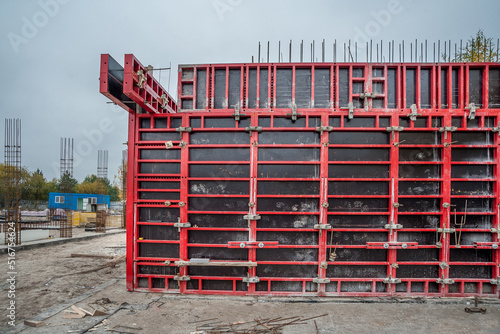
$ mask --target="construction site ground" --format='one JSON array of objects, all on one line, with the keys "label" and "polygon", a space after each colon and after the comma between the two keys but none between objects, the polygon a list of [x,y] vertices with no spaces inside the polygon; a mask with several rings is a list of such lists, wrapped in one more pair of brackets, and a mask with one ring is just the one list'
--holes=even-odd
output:
[{"label": "construction site ground", "polygon": [[[480,300],[479,308],[486,308],[486,313],[465,313],[464,308],[474,306],[471,298],[450,299],[428,298],[382,298],[290,297],[249,297],[168,294],[154,293],[128,292],[125,285],[125,232],[118,230],[96,237],[96,233],[74,228],[74,238],[59,244],[54,241],[34,242],[25,249],[18,249],[15,254],[16,266],[15,300],[16,304],[15,327],[8,326],[9,288],[7,270],[0,270],[1,284],[0,308],[2,313],[1,332],[14,333],[176,333],[188,334],[203,329],[227,328],[227,324],[234,324],[235,332],[246,325],[265,330],[264,326],[258,326],[258,321],[281,318],[275,321],[290,325],[281,326],[281,333],[448,333],[500,333],[500,299]],[[95,308],[105,315],[78,315],[74,308],[92,313]],[[9,255],[0,252],[0,264],[6,268]],[[25,320],[30,320],[40,327],[31,327],[24,324]],[[295,317],[302,319],[317,318],[303,321]]]}]

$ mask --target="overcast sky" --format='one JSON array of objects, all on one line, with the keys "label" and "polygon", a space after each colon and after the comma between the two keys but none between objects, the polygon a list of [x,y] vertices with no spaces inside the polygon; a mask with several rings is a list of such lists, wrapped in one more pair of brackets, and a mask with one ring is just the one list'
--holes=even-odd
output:
[{"label": "overcast sky", "polygon": [[[500,1],[380,0],[335,1],[207,0],[176,1],[70,0],[0,0],[0,15],[2,79],[0,83],[1,101],[1,138],[4,138],[3,118],[20,118],[22,122],[22,164],[32,171],[39,167],[48,179],[59,176],[59,142],[61,137],[72,137],[75,141],[75,155],[74,176],[81,181],[86,175],[96,173],[98,149],[109,150],[109,177],[111,182],[121,162],[121,152],[127,139],[127,112],[109,103],[98,91],[100,53],[109,53],[123,65],[124,54],[133,52],[144,65],[150,64],[156,67],[167,67],[171,61],[173,70],[170,82],[170,94],[176,97],[177,65],[190,63],[250,62],[252,55],[256,56],[258,43],[271,41],[271,61],[278,61],[277,48],[279,40],[287,50],[289,39],[293,40],[293,60],[298,60],[298,46],[303,39],[306,46],[305,60],[310,60],[310,42],[316,41],[316,58],[321,54],[321,40],[326,39],[326,60],[332,61],[332,43],[336,39],[340,44],[354,38],[364,43],[365,37],[372,37],[376,40],[414,41],[428,39],[430,43],[438,39],[459,41],[469,39],[481,27],[487,36],[497,39],[500,35]],[[168,87],[168,72],[162,72],[161,83]],[[289,59],[286,51],[283,58]]]}]

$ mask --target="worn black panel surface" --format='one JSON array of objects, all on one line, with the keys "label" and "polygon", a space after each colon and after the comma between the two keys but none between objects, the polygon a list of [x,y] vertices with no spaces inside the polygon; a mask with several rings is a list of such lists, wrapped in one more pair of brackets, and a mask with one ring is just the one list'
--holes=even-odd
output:
[{"label": "worn black panel surface", "polygon": [[180,198],[180,193],[176,192],[139,192],[139,199],[163,200],[179,200]]},{"label": "worn black panel surface", "polygon": [[349,128],[374,128],[376,119],[375,117],[356,117],[352,119],[344,118],[344,127]]},{"label": "worn black panel surface", "polygon": [[435,232],[398,232],[398,242],[416,242],[420,245],[435,245],[438,240]]},{"label": "worn black panel surface", "polygon": [[262,148],[258,150],[258,160],[261,161],[320,161],[320,148]]},{"label": "worn black panel surface", "polygon": [[318,261],[318,249],[307,248],[305,249],[257,249],[257,261],[302,261],[313,262]]},{"label": "worn black panel surface", "polygon": [[162,275],[176,275],[178,271],[178,268],[174,266],[163,266],[143,265],[139,265],[138,268],[138,274]]},{"label": "worn black panel surface", "polygon": [[430,266],[420,265],[403,265],[399,264],[399,268],[397,270],[397,277],[402,278],[433,278],[437,279],[439,276],[439,266],[434,266],[428,265]]},{"label": "worn black panel surface", "polygon": [[257,224],[258,228],[308,228],[313,229],[314,225],[319,223],[318,215],[272,215],[263,215]]},{"label": "worn black panel surface", "polygon": [[488,162],[493,161],[494,153],[493,149],[489,148],[452,148],[452,161],[473,161]]},{"label": "worn black panel surface", "polygon": [[321,144],[319,133],[311,132],[274,132],[263,132],[259,134],[259,144]]},{"label": "worn black panel surface", "polygon": [[295,292],[299,292],[303,290],[303,284],[302,282],[290,281],[272,281],[271,284],[271,291],[278,291]]},{"label": "worn black panel surface", "polygon": [[349,292],[353,293],[362,292],[372,292],[372,283],[370,282],[362,282],[349,281],[345,282],[341,282],[341,289],[340,287],[341,292]]},{"label": "worn black panel surface", "polygon": [[488,77],[489,81],[488,87],[489,91],[488,95],[489,99],[488,106],[490,108],[500,108],[500,69],[498,68],[489,68],[489,73]]},{"label": "worn black panel surface", "polygon": [[297,120],[294,120],[290,117],[274,117],[273,123],[273,127],[278,128],[283,128],[302,127],[306,127],[306,118],[304,117],[297,117]]},{"label": "worn black panel surface", "polygon": [[389,195],[389,182],[360,181],[330,181],[328,184],[328,194],[331,195]]},{"label": "worn black panel surface", "polygon": [[233,289],[233,281],[231,280],[202,280],[202,285],[201,289],[204,290],[213,290],[232,291]]},{"label": "worn black panel surface", "polygon": [[243,219],[243,215],[237,214],[188,214],[189,220],[192,226],[205,227],[220,227],[229,228],[233,227],[246,228],[248,227],[248,221]]},{"label": "worn black panel surface", "polygon": [[268,95],[269,85],[268,81],[269,81],[268,77],[269,73],[268,69],[262,68],[260,70],[260,74],[259,81],[260,79],[259,90],[259,107],[262,108],[269,108]]},{"label": "worn black panel surface", "polygon": [[493,182],[471,182],[455,181],[451,183],[451,194],[454,195],[493,195]]},{"label": "worn black panel surface", "polygon": [[262,212],[263,211],[286,212],[319,212],[319,199],[315,198],[259,198],[257,202],[257,210]]},{"label": "worn black panel surface", "polygon": [[271,117],[264,117],[260,116],[258,119],[258,122],[259,126],[264,127],[262,128],[271,127]]},{"label": "worn black panel surface", "polygon": [[195,128],[201,128],[201,118],[195,117],[191,117],[190,120],[190,127]]},{"label": "worn black panel surface", "polygon": [[177,222],[177,218],[179,217],[179,208],[171,208],[143,207],[139,207],[139,221],[144,222],[152,221],[167,222]]},{"label": "worn black panel surface", "polygon": [[[188,247],[188,258],[207,258],[213,260],[223,260],[232,261],[230,260],[239,261],[248,261],[248,249],[234,248],[208,247]],[[214,233],[219,233],[217,232],[211,232]],[[237,241],[235,240],[229,240],[232,241]],[[214,243],[213,241],[209,243]]]},{"label": "worn black panel surface", "polygon": [[269,231],[257,231],[257,241],[278,241],[280,245],[318,245],[318,232],[291,232]]},{"label": "worn black panel surface", "polygon": [[483,68],[469,68],[469,103],[473,103],[477,106],[483,106]]},{"label": "worn black panel surface", "polygon": [[399,134],[399,138],[401,145],[437,145],[441,144],[441,133],[436,131],[430,132],[416,132],[404,131]]},{"label": "worn black panel surface", "polygon": [[451,165],[451,177],[454,178],[493,178],[493,167],[489,165]]},{"label": "worn black panel surface", "polygon": [[180,182],[176,182],[158,181],[140,181],[139,184],[139,189],[180,189]]},{"label": "worn black panel surface", "polygon": [[[476,242],[492,242],[492,238],[493,234],[488,232],[462,232],[461,236],[458,231],[457,240],[460,238],[460,245],[473,245],[475,241]],[[455,236],[450,239],[450,245],[454,245],[456,244],[455,240]],[[458,230],[459,232],[460,231],[460,226],[458,225],[454,227]],[[467,228],[467,225],[464,225],[464,228]]]},{"label": "worn black panel surface", "polygon": [[441,149],[437,148],[399,148],[399,161],[441,161]]},{"label": "worn black panel surface", "polygon": [[439,195],[441,190],[441,182],[435,182],[413,181],[403,182],[399,181],[398,190],[399,195]]},{"label": "worn black panel surface", "polygon": [[389,161],[389,149],[383,148],[329,148],[329,161]]},{"label": "worn black panel surface", "polygon": [[406,108],[410,108],[412,104],[416,104],[416,69],[411,69],[407,68],[406,71],[406,84],[405,82],[406,90]]},{"label": "worn black panel surface", "polygon": [[454,142],[456,141],[455,145],[490,145],[494,143],[494,132],[480,132],[474,131],[476,132],[455,132],[451,135]]},{"label": "worn black panel surface", "polygon": [[140,140],[143,141],[178,141],[180,140],[180,136],[178,132],[141,132],[140,135]]},{"label": "worn black panel surface", "polygon": [[405,228],[436,228],[440,226],[440,216],[432,216],[427,214],[425,215],[398,215],[398,223],[402,225]]},{"label": "worn black panel surface", "polygon": [[139,225],[139,238],[143,238],[145,240],[179,240],[179,233],[177,229],[172,226],[148,225]]},{"label": "worn black panel surface", "polygon": [[334,265],[328,267],[326,271],[326,276],[330,278],[352,278],[356,277],[361,278],[385,278],[387,275],[387,267],[383,265],[378,266],[372,265]]},{"label": "worn black panel surface", "polygon": [[399,166],[399,177],[402,178],[441,178],[441,167],[438,165],[418,165],[407,164]]},{"label": "worn black panel surface", "polygon": [[189,209],[192,211],[248,211],[248,198],[234,198],[230,201],[226,198],[202,197],[197,197],[195,198],[191,198],[189,202]]},{"label": "worn black panel surface", "polygon": [[244,132],[193,132],[190,136],[190,144],[200,145],[219,144],[250,144],[250,137],[248,133]]},{"label": "worn black panel surface", "polygon": [[226,70],[224,69],[216,69],[215,72],[215,78],[214,101],[214,108],[219,109],[223,109],[226,105]]},{"label": "worn black panel surface", "polygon": [[[386,242],[388,239],[388,232],[339,232],[335,231],[333,234],[333,239],[332,243],[334,246],[337,242],[340,245],[366,245],[366,242]],[[327,237],[329,243],[331,239],[331,232],[328,232]]]},{"label": "worn black panel surface", "polygon": [[493,267],[491,266],[458,266],[450,265],[449,274],[450,278],[464,278],[491,279],[492,275],[492,271]]},{"label": "worn black panel surface", "polygon": [[[363,262],[367,261],[374,262],[387,262],[387,250],[371,249],[366,249],[344,248],[337,248],[335,252],[336,245],[334,244],[331,252],[336,254],[336,261],[340,261],[357,262]],[[330,255],[330,251],[331,250],[327,249],[327,259]]]},{"label": "worn black panel surface", "polygon": [[330,144],[389,144],[390,134],[386,132],[369,131],[365,132],[359,131],[338,131],[334,132],[330,132],[329,137]]},{"label": "worn black panel surface", "polygon": [[257,108],[257,69],[249,69],[248,76],[248,108]]},{"label": "worn black panel surface", "polygon": [[249,181],[225,181],[221,180],[217,181],[210,181],[189,181],[189,194],[226,194],[249,195]]},{"label": "worn black panel surface", "polygon": [[249,232],[242,232],[222,231],[224,230],[216,231],[190,230],[188,234],[188,243],[213,244],[226,244],[230,241],[248,241]]},{"label": "worn black panel surface", "polygon": [[213,267],[193,266],[189,266],[188,269],[188,275],[193,276],[210,276],[233,277],[246,277],[249,270],[245,267]]},{"label": "worn black panel surface", "polygon": [[349,79],[350,81],[349,74],[349,69],[347,68],[340,68],[339,71],[339,103],[340,107],[347,107],[349,100]]},{"label": "worn black panel surface", "polygon": [[155,118],[154,121],[154,128],[168,128],[168,118]]},{"label": "worn black panel surface", "polygon": [[301,266],[287,265],[275,265],[259,264],[256,269],[256,275],[259,277],[307,277],[311,278],[313,277],[317,277],[318,266],[308,265]]},{"label": "worn black panel surface", "polygon": [[179,258],[179,245],[177,244],[148,243],[140,242],[142,243],[138,243],[138,249],[139,257],[146,257],[167,258]]},{"label": "worn black panel surface", "polygon": [[311,68],[296,68],[295,73],[295,101],[298,108],[311,108]]},{"label": "worn black panel surface", "polygon": [[314,73],[314,108],[326,108],[330,107],[330,69],[315,68]]},{"label": "worn black panel surface", "polygon": [[230,69],[229,72],[229,79],[228,102],[228,108],[234,108],[236,105],[241,106],[241,70],[239,69]]},{"label": "worn black panel surface", "polygon": [[191,148],[189,152],[191,161],[250,161],[250,148]]},{"label": "worn black panel surface", "polygon": [[201,228],[206,227],[236,228],[248,228],[248,221],[243,219],[243,215],[237,214],[188,214],[189,221],[193,226],[197,226]]},{"label": "worn black panel surface", "polygon": [[151,128],[151,118],[140,118],[140,128],[143,129],[147,129]]},{"label": "worn black panel surface", "polygon": [[197,75],[196,86],[197,86],[196,93],[196,109],[205,109],[206,107],[206,80],[206,70],[202,69],[198,69],[197,71]]},{"label": "worn black panel surface", "polygon": [[383,228],[385,224],[388,224],[388,216],[380,215],[328,215],[328,224],[331,224],[333,228],[350,228],[354,229],[359,228]]},{"label": "worn black panel surface", "polygon": [[436,198],[400,198],[399,202],[402,206],[399,207],[399,212],[436,212],[440,211],[440,200]]},{"label": "worn black panel surface", "polygon": [[257,194],[276,195],[316,195],[320,195],[320,182],[291,181],[284,182],[280,181],[259,181],[257,185]]},{"label": "worn black panel surface", "polygon": [[328,202],[330,203],[328,210],[330,212],[387,212],[389,207],[389,200],[384,198],[371,199],[371,198],[348,199],[336,198],[330,198]]},{"label": "worn black panel surface", "polygon": [[439,249],[434,249],[424,248],[422,249],[401,249],[397,250],[397,261],[414,262],[435,261],[439,261]]},{"label": "worn black panel surface", "polygon": [[320,178],[320,166],[316,164],[317,165],[299,165],[295,164],[285,165],[277,165],[274,164],[270,165],[258,165],[258,177],[265,178]]},{"label": "worn black panel surface", "polygon": [[[492,227],[494,216],[488,215],[467,215],[466,220],[465,218],[466,224],[465,226],[464,224],[464,228],[471,229],[489,229]],[[456,215],[456,223],[459,224],[461,223],[464,216],[462,215]],[[452,214],[451,219],[453,225],[455,222],[455,215],[452,210]]]},{"label": "worn black panel surface", "polygon": [[361,165],[344,164],[334,165],[333,164],[328,166],[329,175],[327,176],[330,178],[389,178],[389,165],[369,165],[371,166]]},{"label": "worn black panel surface", "polygon": [[470,249],[461,249],[451,248],[450,251],[450,262],[492,262],[493,253],[492,250]]},{"label": "worn black panel surface", "polygon": [[150,174],[180,174],[180,163],[161,163],[157,162],[151,163],[147,162],[143,162],[139,164],[139,173]]},{"label": "worn black panel surface", "polygon": [[197,177],[220,178],[249,178],[250,165],[239,164],[237,165],[219,164],[201,165],[195,164],[197,165],[189,165],[189,173],[190,177]]},{"label": "worn black panel surface", "polygon": [[[465,210],[468,212],[491,212],[493,205],[492,199],[480,198],[470,198],[466,199],[462,198],[451,198],[451,205],[455,205],[457,212],[464,212]],[[465,205],[467,200],[467,206]]]},{"label": "worn black panel surface", "polygon": [[420,97],[421,103],[420,107],[424,109],[428,109],[431,108],[431,91],[432,93],[431,84],[431,69],[422,68],[420,71],[420,79],[421,87],[420,92],[421,96]]},{"label": "worn black panel surface", "polygon": [[167,160],[180,160],[181,152],[181,150],[167,150],[163,148],[161,149],[154,150],[150,149],[141,149],[139,152],[140,159],[146,159]]},{"label": "worn black panel surface", "polygon": [[292,78],[292,69],[280,69],[282,68],[276,70],[276,108],[291,108],[292,104],[292,87],[293,83]]}]

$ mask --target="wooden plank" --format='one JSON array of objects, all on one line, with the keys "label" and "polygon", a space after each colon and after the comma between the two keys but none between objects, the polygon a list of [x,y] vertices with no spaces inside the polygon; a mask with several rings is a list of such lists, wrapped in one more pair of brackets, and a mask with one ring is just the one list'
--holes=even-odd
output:
[{"label": "wooden plank", "polygon": [[25,319],[24,324],[31,327],[39,327],[45,324],[43,323],[45,322],[41,321],[26,320]]}]

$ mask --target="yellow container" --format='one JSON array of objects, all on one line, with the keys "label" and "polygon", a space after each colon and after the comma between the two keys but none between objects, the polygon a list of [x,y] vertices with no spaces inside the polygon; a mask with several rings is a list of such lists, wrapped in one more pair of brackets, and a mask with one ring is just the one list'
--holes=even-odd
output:
[{"label": "yellow container", "polygon": [[72,212],[72,226],[80,226],[80,212]]}]

